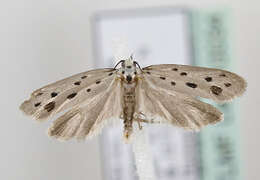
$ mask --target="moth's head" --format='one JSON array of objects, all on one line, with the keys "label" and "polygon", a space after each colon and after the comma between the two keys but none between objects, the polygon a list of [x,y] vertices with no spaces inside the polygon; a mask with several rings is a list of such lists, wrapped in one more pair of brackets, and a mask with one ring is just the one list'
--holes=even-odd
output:
[{"label": "moth's head", "polygon": [[130,58],[125,60],[120,61],[121,63],[121,69],[120,67],[119,72],[124,79],[127,83],[130,83],[134,81],[136,77],[138,69],[137,66],[137,62],[133,60],[133,58],[131,55]]}]

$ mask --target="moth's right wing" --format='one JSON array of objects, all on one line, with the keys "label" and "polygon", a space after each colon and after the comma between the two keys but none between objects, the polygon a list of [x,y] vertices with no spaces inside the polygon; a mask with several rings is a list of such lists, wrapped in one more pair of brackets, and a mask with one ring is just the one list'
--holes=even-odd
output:
[{"label": "moth's right wing", "polygon": [[138,82],[138,85],[136,90],[137,94],[136,93],[137,99],[136,114],[141,114],[145,117],[148,122],[166,123],[171,124],[175,126],[180,127],[185,129],[198,131],[204,126],[210,124],[215,124],[223,119],[223,114],[217,109],[213,106],[209,104],[200,101],[195,98],[179,92],[174,92],[168,93],[167,90],[163,90],[159,87],[155,86],[152,82],[145,78],[141,78]]}]

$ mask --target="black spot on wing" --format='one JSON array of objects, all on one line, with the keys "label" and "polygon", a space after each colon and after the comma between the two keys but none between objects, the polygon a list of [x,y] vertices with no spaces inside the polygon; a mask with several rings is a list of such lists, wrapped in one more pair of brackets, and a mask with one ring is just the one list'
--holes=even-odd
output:
[{"label": "black spot on wing", "polygon": [[80,78],[83,79],[87,78],[87,76],[85,75]]},{"label": "black spot on wing", "polygon": [[204,79],[208,82],[211,82],[212,81],[212,77],[207,77]]},{"label": "black spot on wing", "polygon": [[74,83],[74,85],[78,85],[77,86],[81,84],[81,81],[78,81]]},{"label": "black spot on wing", "polygon": [[217,86],[214,86],[214,85],[210,87],[211,92],[216,95],[217,95],[221,94],[223,90],[221,90],[223,89]]},{"label": "black spot on wing", "polygon": [[180,75],[183,76],[187,76],[187,73],[185,72],[181,72]]},{"label": "black spot on wing", "polygon": [[222,77],[226,77],[227,76],[223,73],[218,76]]},{"label": "black spot on wing", "polygon": [[172,71],[178,71],[178,69],[176,68],[172,68]]},{"label": "black spot on wing", "polygon": [[68,94],[67,99],[71,99],[75,97],[77,94],[78,93],[73,93],[69,95]]},{"label": "black spot on wing", "polygon": [[176,84],[173,80],[171,83],[172,86],[175,86]]},{"label": "black spot on wing", "polygon": [[188,82],[186,84],[188,87],[195,88],[197,87],[197,84]]},{"label": "black spot on wing", "polygon": [[167,78],[164,77],[160,77],[160,79],[165,80]]},{"label": "black spot on wing", "polygon": [[102,81],[99,80],[97,82],[96,80],[96,84],[98,84]]},{"label": "black spot on wing", "polygon": [[89,88],[88,87],[87,92],[90,92],[92,90]]},{"label": "black spot on wing", "polygon": [[231,85],[231,83],[224,83],[224,84],[226,87],[230,87]]},{"label": "black spot on wing", "polygon": [[48,112],[52,111],[55,107],[55,102],[53,101],[51,102],[50,102],[44,106],[44,109],[48,111],[46,112]]},{"label": "black spot on wing", "polygon": [[52,98],[57,96],[59,94],[55,92],[52,92],[51,95]]},{"label": "black spot on wing", "polygon": [[113,73],[112,72],[107,75],[110,76],[113,74]]},{"label": "black spot on wing", "polygon": [[39,103],[35,103],[34,106],[37,107],[41,105],[41,102],[37,102]]}]

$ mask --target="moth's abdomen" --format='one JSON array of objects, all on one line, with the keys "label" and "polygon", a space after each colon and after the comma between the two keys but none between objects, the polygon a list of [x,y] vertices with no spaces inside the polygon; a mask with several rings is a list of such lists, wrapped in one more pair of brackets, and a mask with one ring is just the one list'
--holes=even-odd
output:
[{"label": "moth's abdomen", "polygon": [[133,84],[124,84],[123,87],[123,110],[124,128],[124,136],[127,140],[128,139],[132,132],[133,127],[132,129],[133,118],[135,107],[135,83]]}]

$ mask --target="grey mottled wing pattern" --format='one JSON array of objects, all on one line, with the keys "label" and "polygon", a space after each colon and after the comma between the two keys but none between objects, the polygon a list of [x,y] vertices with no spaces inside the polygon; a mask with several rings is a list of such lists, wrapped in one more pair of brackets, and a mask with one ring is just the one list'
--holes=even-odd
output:
[{"label": "grey mottled wing pattern", "polygon": [[234,97],[242,95],[246,88],[246,81],[241,77],[233,73],[224,70],[191,66],[185,65],[165,64],[160,65],[154,65],[143,68],[145,75],[146,79],[152,83],[159,89],[167,91],[170,94],[176,92],[183,93],[193,97],[201,97],[211,99],[217,102],[224,102],[232,100]]}]

